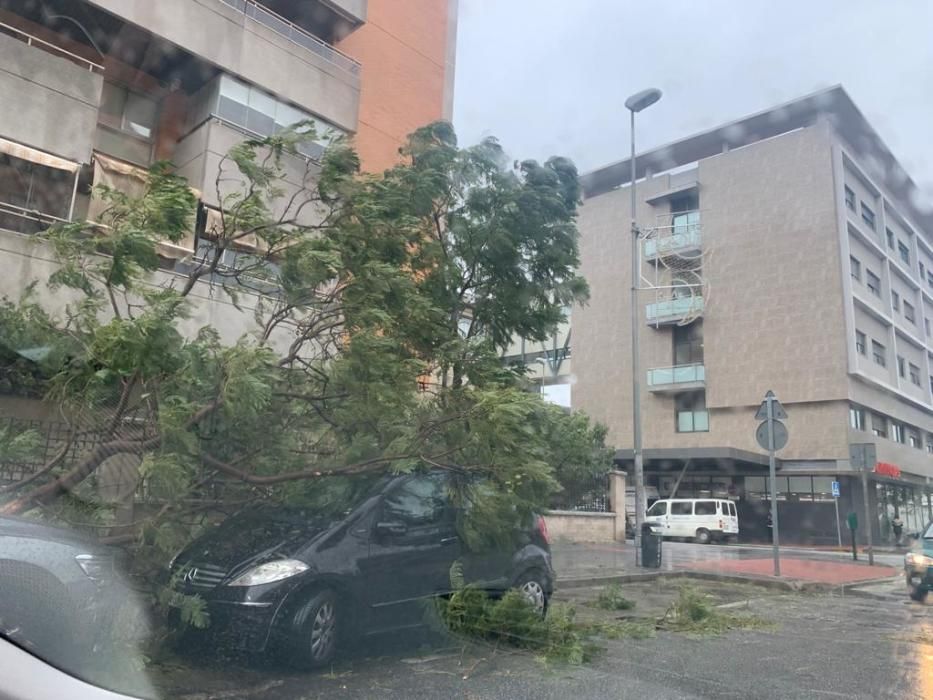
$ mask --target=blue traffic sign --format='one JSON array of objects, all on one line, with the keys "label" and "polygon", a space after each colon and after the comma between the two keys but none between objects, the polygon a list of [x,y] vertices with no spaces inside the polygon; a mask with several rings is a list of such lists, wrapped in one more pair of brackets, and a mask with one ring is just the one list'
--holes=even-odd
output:
[{"label": "blue traffic sign", "polygon": [[832,497],[836,498],[840,497],[840,483],[837,481],[832,481],[831,488],[832,486]]}]

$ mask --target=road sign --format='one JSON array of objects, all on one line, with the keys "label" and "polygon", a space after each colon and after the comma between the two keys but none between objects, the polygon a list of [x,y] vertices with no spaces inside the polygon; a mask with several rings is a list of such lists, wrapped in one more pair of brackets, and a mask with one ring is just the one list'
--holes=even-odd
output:
[{"label": "road sign", "polygon": [[[786,426],[777,420],[773,421],[774,441],[774,449],[779,450],[786,446],[788,439],[788,432]],[[761,422],[756,430],[756,439],[759,445],[765,450],[769,450],[768,433],[768,421],[766,420]]]},{"label": "road sign", "polygon": [[769,390],[766,395],[766,400],[762,402],[758,410],[755,415],[755,419],[760,421],[768,419],[767,407],[768,397],[772,397],[772,417],[776,420],[782,420],[787,418],[787,413],[779,401],[774,397],[774,393]]},{"label": "road sign", "polygon": [[832,497],[836,498],[840,497],[840,484],[838,481],[834,481],[831,483],[832,493]]}]

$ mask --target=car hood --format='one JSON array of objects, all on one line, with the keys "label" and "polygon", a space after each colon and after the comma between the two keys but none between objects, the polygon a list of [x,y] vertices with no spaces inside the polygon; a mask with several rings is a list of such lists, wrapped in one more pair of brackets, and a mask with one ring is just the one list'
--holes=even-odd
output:
[{"label": "car hood", "polygon": [[188,563],[217,566],[230,571],[251,563],[258,563],[275,559],[298,557],[314,540],[334,527],[338,522],[328,518],[318,518],[302,521],[289,518],[278,518],[264,519],[252,515],[243,517],[234,516],[195,540],[176,557],[176,566]]},{"label": "car hood", "polygon": [[87,537],[63,528],[52,526],[44,523],[23,518],[5,516],[0,518],[0,536],[36,539],[64,544],[92,552],[105,552],[106,548]]}]

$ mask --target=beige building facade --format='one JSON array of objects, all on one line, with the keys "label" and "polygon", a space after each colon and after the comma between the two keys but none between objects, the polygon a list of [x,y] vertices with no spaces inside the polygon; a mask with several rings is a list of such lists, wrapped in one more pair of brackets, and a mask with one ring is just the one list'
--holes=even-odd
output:
[{"label": "beige building facade", "polygon": [[[745,539],[767,539],[767,456],[755,441],[755,413],[767,390],[773,390],[788,412],[789,443],[779,454],[777,492],[782,532],[792,540],[832,543],[837,535],[831,483],[840,483],[840,519],[853,509],[864,518],[858,475],[850,461],[850,445],[871,443],[877,451],[869,485],[869,517],[878,538],[888,539],[895,514],[916,530],[933,517],[930,489],[933,464],[933,217],[920,201],[915,187],[842,88],[836,87],[637,156],[637,219],[643,235],[639,299],[643,440],[647,480],[663,496],[730,496],[738,501]],[[573,313],[574,405],[607,425],[622,469],[632,462],[631,267],[629,163],[626,159],[583,176],[586,200],[581,211],[581,268],[591,287],[590,303]]]}]

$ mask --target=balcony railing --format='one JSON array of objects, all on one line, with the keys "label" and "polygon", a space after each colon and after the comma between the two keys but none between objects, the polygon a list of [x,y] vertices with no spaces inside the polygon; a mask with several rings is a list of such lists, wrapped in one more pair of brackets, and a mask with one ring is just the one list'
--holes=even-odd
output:
[{"label": "balcony railing", "polygon": [[681,226],[669,227],[658,231],[657,235],[644,241],[644,254],[646,259],[653,259],[684,251],[699,250],[702,245],[700,223]]},{"label": "balcony railing", "polygon": [[0,22],[0,33],[6,34],[22,41],[28,45],[41,49],[45,51],[64,58],[85,68],[92,72],[101,72],[105,71],[103,66],[51,43],[30,34],[10,25]]},{"label": "balcony railing", "polygon": [[646,310],[647,324],[661,325],[681,322],[688,318],[700,316],[704,308],[704,300],[702,296],[684,296],[686,297],[675,298],[655,303],[648,304]]},{"label": "balcony railing", "polygon": [[274,31],[299,46],[320,56],[331,63],[355,75],[359,74],[361,66],[358,62],[312,34],[262,5],[254,0],[220,0],[235,9],[254,21]]},{"label": "balcony railing", "polygon": [[681,411],[677,413],[677,432],[705,432],[709,431],[709,415],[707,410],[698,410],[694,411]]},{"label": "balcony railing", "polygon": [[705,384],[705,368],[703,364],[696,364],[680,365],[668,367],[650,369],[647,373],[647,384],[650,391],[663,391],[667,389],[682,391],[689,388],[702,388]]}]

